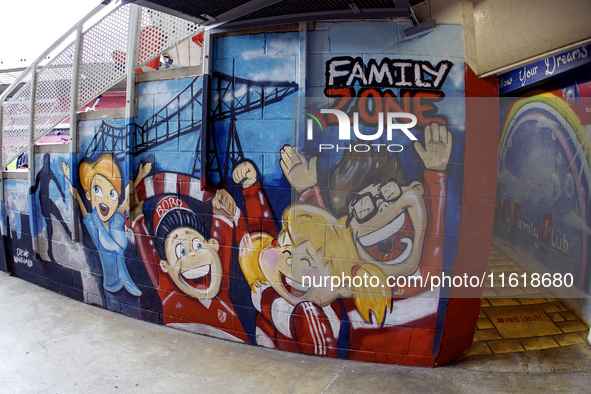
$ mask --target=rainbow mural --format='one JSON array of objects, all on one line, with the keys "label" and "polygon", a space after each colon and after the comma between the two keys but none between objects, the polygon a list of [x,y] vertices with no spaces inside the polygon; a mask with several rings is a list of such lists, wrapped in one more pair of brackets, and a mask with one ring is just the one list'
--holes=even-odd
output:
[{"label": "rainbow mural", "polygon": [[509,100],[501,131],[498,162],[499,174],[499,186],[497,194],[497,220],[495,224],[495,234],[533,257],[556,272],[572,273],[578,287],[588,293],[590,288],[589,273],[589,239],[591,232],[589,219],[591,174],[591,126],[582,125],[578,115],[579,107],[552,93],[544,93],[535,96]]}]

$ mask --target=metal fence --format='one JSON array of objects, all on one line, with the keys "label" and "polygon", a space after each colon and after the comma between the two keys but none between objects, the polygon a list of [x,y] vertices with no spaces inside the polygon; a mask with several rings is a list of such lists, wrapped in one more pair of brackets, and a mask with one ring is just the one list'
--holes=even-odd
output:
[{"label": "metal fence", "polygon": [[[135,70],[186,39],[198,33],[201,29],[197,24],[154,10],[142,7],[138,23],[131,23],[132,13],[138,6],[128,4],[117,7],[88,29],[84,24],[103,8],[98,7],[70,30],[31,66],[0,96],[0,119],[2,143],[2,169],[28,149],[30,145],[52,130],[55,126],[69,117],[72,112],[81,108],[126,77],[129,64],[126,58],[132,39],[137,50],[137,61],[131,65]],[[67,43],[67,39],[71,40],[74,33],[76,40],[68,45],[45,65],[40,67],[40,60],[45,58],[46,54]]]}]

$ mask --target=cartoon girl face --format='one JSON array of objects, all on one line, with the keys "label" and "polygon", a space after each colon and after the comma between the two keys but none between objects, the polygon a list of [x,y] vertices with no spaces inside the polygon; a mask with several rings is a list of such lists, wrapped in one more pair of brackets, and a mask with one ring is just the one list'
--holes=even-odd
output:
[{"label": "cartoon girl face", "polygon": [[106,222],[115,214],[119,205],[119,195],[113,185],[108,179],[98,173],[91,181],[90,188],[86,193],[86,197],[90,201],[92,209],[96,209],[101,221]]},{"label": "cartoon girl face", "polygon": [[161,261],[162,271],[167,272],[178,288],[186,294],[194,298],[209,299],[214,298],[220,290],[223,272],[220,258],[218,254],[219,246],[218,242],[213,238],[208,241],[196,230],[186,227],[181,227],[172,231],[168,236],[165,242],[166,261]]},{"label": "cartoon girl face", "polygon": [[[338,295],[337,291],[330,291],[330,280],[326,281],[327,287],[317,284],[324,284],[325,279],[331,275],[331,264],[324,262],[322,250],[316,250],[309,240],[305,240],[297,245],[293,245],[286,231],[284,229],[279,235],[277,244],[266,247],[261,253],[259,262],[261,270],[270,284],[279,295],[294,306],[303,301],[311,301],[322,307],[329,305]],[[309,286],[308,279],[304,281],[303,277],[310,278],[313,286]]]}]

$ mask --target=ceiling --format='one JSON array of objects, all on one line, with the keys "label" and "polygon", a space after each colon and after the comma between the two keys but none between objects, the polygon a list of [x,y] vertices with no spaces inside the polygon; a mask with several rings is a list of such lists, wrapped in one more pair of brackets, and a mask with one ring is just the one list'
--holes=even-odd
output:
[{"label": "ceiling", "polygon": [[389,18],[410,18],[416,23],[411,7],[423,0],[275,0],[177,0],[122,0],[123,4],[132,3],[165,12],[183,18],[191,20],[216,31],[224,31],[317,20],[354,19]]}]

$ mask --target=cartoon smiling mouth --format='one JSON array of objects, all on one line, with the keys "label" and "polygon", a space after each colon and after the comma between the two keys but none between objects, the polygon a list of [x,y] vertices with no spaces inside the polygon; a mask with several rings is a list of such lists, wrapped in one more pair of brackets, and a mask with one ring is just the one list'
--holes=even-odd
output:
[{"label": "cartoon smiling mouth", "polygon": [[385,226],[368,234],[361,236],[358,240],[368,254],[374,259],[384,264],[398,264],[406,260],[412,251],[413,243],[414,230],[408,214],[407,215],[406,211],[402,213],[391,222]]},{"label": "cartoon smiling mouth", "polygon": [[286,290],[292,295],[296,297],[302,297],[309,289],[309,287],[305,286],[298,282],[288,277],[281,273],[280,274],[282,283]]},{"label": "cartoon smiling mouth", "polygon": [[106,204],[102,203],[100,203],[99,206],[100,211],[102,215],[103,216],[107,216],[109,212],[110,209],[109,208]]},{"label": "cartoon smiling mouth", "polygon": [[181,273],[181,275],[186,282],[190,285],[199,290],[204,290],[208,289],[211,281],[211,265],[205,265],[200,267],[188,270]]}]

